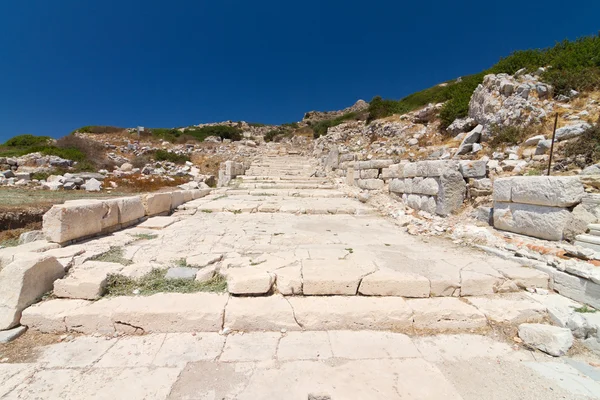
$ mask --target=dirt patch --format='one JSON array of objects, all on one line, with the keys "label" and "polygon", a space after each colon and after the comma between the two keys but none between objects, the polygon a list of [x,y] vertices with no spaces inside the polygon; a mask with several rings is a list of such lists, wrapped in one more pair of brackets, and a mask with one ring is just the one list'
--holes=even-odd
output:
[{"label": "dirt patch", "polygon": [[0,363],[26,363],[35,362],[37,359],[40,351],[40,347],[61,342],[61,335],[53,334],[45,334],[35,331],[28,330],[27,332],[13,342],[6,344],[0,344]]}]

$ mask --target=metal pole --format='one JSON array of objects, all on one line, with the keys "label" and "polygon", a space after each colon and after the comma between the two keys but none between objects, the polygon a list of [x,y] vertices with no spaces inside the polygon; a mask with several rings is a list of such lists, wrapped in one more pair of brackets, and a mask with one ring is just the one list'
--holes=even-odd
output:
[{"label": "metal pole", "polygon": [[551,174],[551,167],[552,163],[553,151],[554,143],[558,120],[558,113],[556,113],[555,118],[554,126],[551,144],[549,159],[547,175],[550,176]]}]

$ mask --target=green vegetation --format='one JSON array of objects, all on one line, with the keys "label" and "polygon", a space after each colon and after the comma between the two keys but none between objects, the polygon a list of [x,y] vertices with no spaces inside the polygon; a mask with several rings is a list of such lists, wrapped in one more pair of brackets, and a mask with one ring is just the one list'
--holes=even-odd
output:
[{"label": "green vegetation", "polygon": [[123,247],[111,247],[108,251],[91,258],[90,261],[96,261],[118,263],[126,266],[132,264],[132,261],[124,258],[123,255]]},{"label": "green vegetation", "polygon": [[154,154],[155,160],[160,161],[167,161],[172,162],[176,164],[185,164],[186,161],[190,161],[190,158],[186,155],[182,155],[171,152],[164,150],[158,149]]},{"label": "green vegetation", "polygon": [[129,278],[121,275],[109,275],[107,282],[107,287],[106,296],[130,296],[136,293],[143,296],[146,296],[158,293],[183,293],[206,292],[224,292],[228,289],[226,280],[223,276],[218,274],[206,282],[198,282],[194,280],[180,279],[165,279],[167,269],[155,269],[146,275],[138,279]]},{"label": "green vegetation", "polygon": [[348,121],[357,120],[363,120],[367,119],[368,115],[364,112],[350,112],[333,119],[324,120],[316,122],[308,122],[313,131],[314,138],[317,138],[327,133],[328,128],[336,126]]},{"label": "green vegetation", "polygon": [[49,144],[52,140],[52,138],[47,136],[36,136],[28,134],[19,135],[12,138],[7,141],[4,145],[10,147],[17,147],[21,148],[26,147],[41,146],[45,146]]},{"label": "green vegetation", "polygon": [[233,141],[238,141],[242,139],[241,130],[237,127],[215,125],[217,126],[192,127],[183,129],[177,128],[168,129],[162,128],[154,128],[150,129],[152,136],[172,142],[184,139],[203,141],[210,136],[217,136],[223,139],[229,139]]},{"label": "green vegetation", "polygon": [[600,88],[600,35],[581,38],[575,41],[563,41],[550,48],[518,51],[502,59],[489,69],[477,74],[463,77],[459,80],[436,86],[410,95],[398,101],[385,99],[378,96],[371,101],[369,108],[369,121],[395,114],[404,114],[430,103],[446,102],[440,113],[441,125],[444,129],[457,118],[467,117],[469,103],[472,93],[481,82],[486,74],[493,74],[504,73],[513,74],[520,69],[524,68],[529,72],[533,72],[541,67],[552,66],[541,77],[543,81],[553,86],[555,95],[566,94],[572,89],[579,91],[591,90]]},{"label": "green vegetation", "polygon": [[6,240],[0,241],[0,248],[13,247],[18,246],[19,243],[19,239],[17,238],[11,238]]},{"label": "green vegetation", "polygon": [[157,238],[159,236],[156,234],[136,234],[132,236],[136,238],[136,240],[149,240]]},{"label": "green vegetation", "polygon": [[266,126],[266,124],[260,123],[248,123],[249,126],[254,127],[262,127]]},{"label": "green vegetation", "polygon": [[600,162],[600,119],[596,124],[587,129],[579,136],[575,139],[567,143],[564,148],[565,154],[568,157],[585,156],[585,163],[588,165],[593,163]]},{"label": "green vegetation", "polygon": [[492,138],[489,143],[491,149],[495,149],[505,145],[516,145],[522,142],[535,133],[530,128],[526,128],[515,126],[492,126],[490,129],[490,134]]},{"label": "green vegetation", "polygon": [[574,310],[575,312],[582,313],[595,313],[598,311],[594,309],[587,306],[588,305],[583,305],[582,307],[576,308]]},{"label": "green vegetation", "polygon": [[77,132],[82,133],[100,134],[111,133],[116,133],[124,131],[126,129],[122,128],[113,126],[97,126],[91,125],[93,126],[84,126],[77,129],[72,132],[72,134]]}]

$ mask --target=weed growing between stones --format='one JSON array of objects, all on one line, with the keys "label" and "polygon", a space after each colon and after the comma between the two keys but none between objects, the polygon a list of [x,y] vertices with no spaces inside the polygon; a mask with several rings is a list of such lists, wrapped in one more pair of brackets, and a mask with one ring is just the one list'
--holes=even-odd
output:
[{"label": "weed growing between stones", "polygon": [[185,258],[179,258],[181,259],[173,260],[173,266],[176,267],[188,267],[187,262]]},{"label": "weed growing between stones", "polygon": [[19,244],[18,242],[18,238],[11,238],[0,242],[0,248],[13,247],[17,246]]},{"label": "weed growing between stones", "polygon": [[584,306],[574,309],[575,312],[582,313],[595,313],[598,311],[594,309],[587,306],[588,305],[582,305]]},{"label": "weed growing between stones", "polygon": [[213,213],[213,211],[209,209],[202,209],[201,212],[206,213]]},{"label": "weed growing between stones", "polygon": [[159,236],[156,234],[136,234],[132,236],[134,237],[138,240],[149,240],[157,238]]},{"label": "weed growing between stones", "polygon": [[112,247],[106,252],[91,258],[90,261],[96,261],[118,263],[126,266],[132,264],[132,261],[124,258],[123,255],[123,247]]},{"label": "weed growing between stones", "polygon": [[154,269],[143,277],[136,279],[131,278],[120,275],[108,275],[107,287],[105,296],[113,297],[118,296],[127,296],[138,295],[147,296],[158,293],[184,293],[207,292],[226,292],[227,288],[226,278],[219,274],[217,274],[209,280],[204,282],[199,282],[194,280],[182,279],[165,279],[167,269]]}]

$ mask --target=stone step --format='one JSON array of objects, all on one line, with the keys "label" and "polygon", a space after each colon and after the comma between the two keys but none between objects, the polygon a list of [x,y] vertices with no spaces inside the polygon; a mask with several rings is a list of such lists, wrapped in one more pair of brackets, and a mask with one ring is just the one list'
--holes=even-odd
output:
[{"label": "stone step", "polygon": [[330,189],[250,189],[228,188],[227,193],[229,195],[236,196],[240,195],[261,196],[284,197],[309,198],[345,198],[348,196],[343,192],[337,191]]},{"label": "stone step", "polygon": [[333,189],[337,187],[332,184],[307,184],[285,183],[277,183],[241,183],[237,188],[248,189]]},{"label": "stone step", "polygon": [[593,245],[600,246],[600,237],[593,235],[585,234],[580,235],[576,236],[576,241],[584,243],[592,244]]},{"label": "stone step", "polygon": [[[48,300],[27,308],[23,313],[21,323],[31,329],[46,333],[80,332],[85,334],[144,333],[198,332],[216,332],[225,329],[248,332],[265,331],[276,331],[371,330],[388,330],[404,333],[471,332],[488,328],[488,319],[501,322],[535,322],[546,318],[546,307],[531,299],[505,298],[499,295],[472,299],[468,302],[449,297],[406,300],[400,297],[327,296],[304,297],[275,295],[264,297],[231,297],[227,295],[206,293],[180,294],[169,293],[143,297],[118,297],[102,299],[95,302],[80,300]],[[516,306],[519,310],[507,316]]]}]

